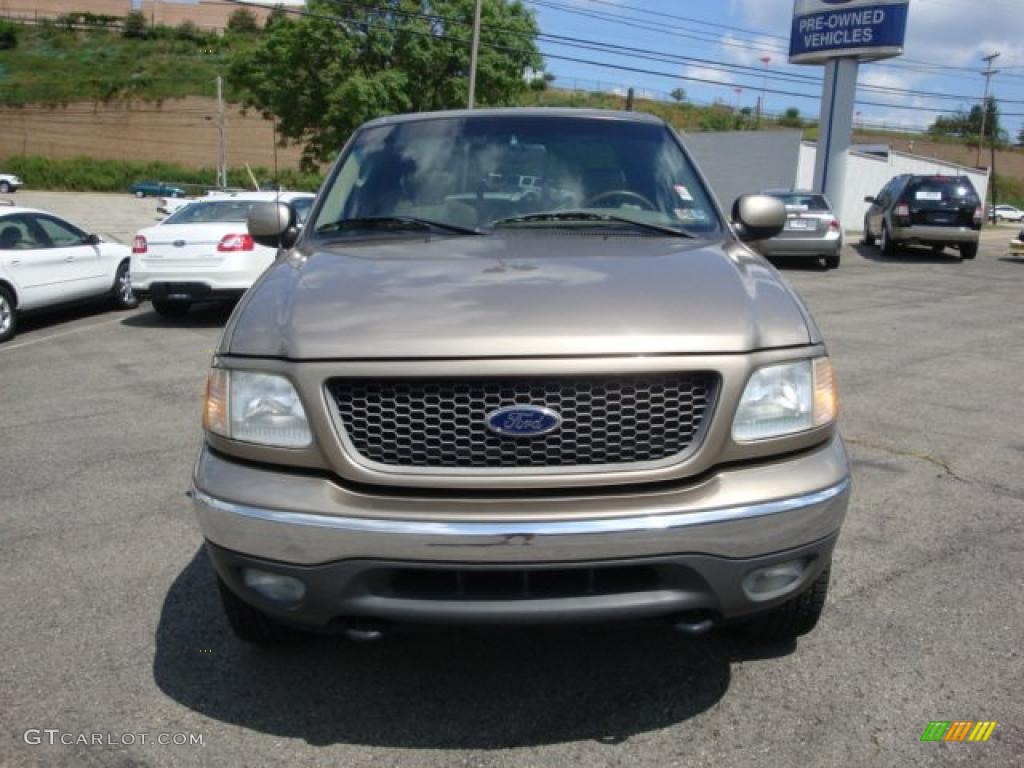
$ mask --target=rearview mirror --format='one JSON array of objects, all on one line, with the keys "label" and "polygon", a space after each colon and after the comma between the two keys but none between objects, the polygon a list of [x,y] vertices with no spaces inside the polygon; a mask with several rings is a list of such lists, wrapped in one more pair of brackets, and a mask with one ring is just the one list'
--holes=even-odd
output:
[{"label": "rearview mirror", "polygon": [[250,211],[247,220],[247,230],[257,244],[271,248],[291,248],[298,238],[299,230],[297,223],[297,217],[293,208],[286,203],[267,202],[254,205]]},{"label": "rearview mirror", "polygon": [[874,204],[876,200],[875,199],[875,198],[871,196],[867,196],[863,199],[865,203]]},{"label": "rearview mirror", "polygon": [[780,233],[785,225],[787,216],[783,202],[777,198],[765,195],[743,195],[735,201],[732,211],[732,222],[741,240],[747,242],[768,239]]},{"label": "rearview mirror", "polygon": [[97,246],[103,242],[102,238],[98,234],[92,233],[86,236],[84,241],[86,245],[93,246]]}]

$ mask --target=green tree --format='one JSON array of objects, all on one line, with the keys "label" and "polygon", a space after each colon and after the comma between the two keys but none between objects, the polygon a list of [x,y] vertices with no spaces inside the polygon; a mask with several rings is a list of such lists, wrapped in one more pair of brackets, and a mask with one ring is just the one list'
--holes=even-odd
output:
[{"label": "green tree", "polygon": [[[358,0],[344,5],[320,0],[310,0],[309,15],[280,18],[261,37],[257,45],[236,53],[229,68],[228,79],[240,92],[246,105],[277,118],[280,135],[304,146],[303,163],[307,167],[329,160],[359,124],[380,115],[461,107],[466,104],[474,0]],[[476,97],[479,105],[503,105],[513,103],[528,87],[524,74],[529,70],[541,71],[543,62],[534,41],[539,29],[533,15],[519,0],[485,0],[482,10],[482,26]]]},{"label": "green tree", "polygon": [[240,34],[254,34],[260,32],[260,25],[254,13],[247,8],[242,7],[234,10],[229,16],[226,27],[229,32]]},{"label": "green tree", "polygon": [[788,107],[785,111],[782,117],[778,118],[778,124],[786,127],[803,128],[803,122],[799,108],[793,107]]}]

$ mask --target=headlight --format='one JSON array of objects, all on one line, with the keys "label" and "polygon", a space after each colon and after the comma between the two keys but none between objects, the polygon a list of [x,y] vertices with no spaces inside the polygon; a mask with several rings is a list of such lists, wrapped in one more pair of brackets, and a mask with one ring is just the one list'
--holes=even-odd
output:
[{"label": "headlight", "polygon": [[753,441],[787,435],[826,425],[835,420],[837,413],[837,394],[834,385],[830,358],[822,358],[769,366],[756,370],[748,382],[735,417],[733,427],[733,438],[739,442]]},{"label": "headlight", "polygon": [[215,368],[209,372],[204,421],[205,428],[212,433],[236,440],[279,447],[294,448],[306,447],[312,443],[311,431],[302,404],[294,387],[288,379],[279,375]]}]

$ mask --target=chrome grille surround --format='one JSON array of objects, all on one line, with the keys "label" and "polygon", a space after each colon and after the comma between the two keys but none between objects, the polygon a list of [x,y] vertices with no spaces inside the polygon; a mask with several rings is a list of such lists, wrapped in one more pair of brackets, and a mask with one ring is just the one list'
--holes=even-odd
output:
[{"label": "chrome grille surround", "polygon": [[[567,472],[607,467],[631,469],[682,462],[696,450],[708,426],[720,386],[719,374],[710,371],[447,378],[334,378],[327,380],[326,393],[339,421],[346,447],[363,463],[398,471],[510,471],[530,469]],[[563,419],[561,427],[550,434],[532,437],[499,436],[486,428],[486,417],[496,409],[516,405],[533,405],[554,409]]]}]

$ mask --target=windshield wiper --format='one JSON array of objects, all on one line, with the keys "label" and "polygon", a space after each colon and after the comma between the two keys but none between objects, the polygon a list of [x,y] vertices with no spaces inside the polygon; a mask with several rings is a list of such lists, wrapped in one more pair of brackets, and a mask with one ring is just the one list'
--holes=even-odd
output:
[{"label": "windshield wiper", "polygon": [[385,229],[437,229],[454,233],[468,235],[480,235],[484,234],[481,230],[450,223],[434,221],[410,216],[377,216],[340,219],[317,228],[316,233],[338,232],[347,230],[376,228]]},{"label": "windshield wiper", "polygon": [[492,222],[492,227],[549,221],[555,222],[589,221],[622,223],[672,236],[694,238],[696,235],[684,229],[642,221],[611,213],[599,213],[588,210],[555,210],[516,216],[502,219]]}]

